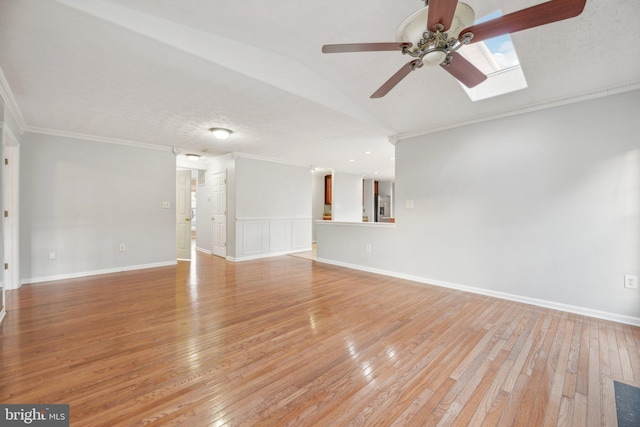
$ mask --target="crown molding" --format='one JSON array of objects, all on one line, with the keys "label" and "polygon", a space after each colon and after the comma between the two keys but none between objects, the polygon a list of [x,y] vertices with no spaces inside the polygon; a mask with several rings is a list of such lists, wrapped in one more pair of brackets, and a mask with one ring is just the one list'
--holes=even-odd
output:
[{"label": "crown molding", "polygon": [[298,163],[281,159],[267,157],[256,155],[248,154],[246,153],[234,152],[233,155],[234,158],[244,158],[264,161],[289,165],[294,166],[303,167],[311,169],[312,167],[311,165]]},{"label": "crown molding", "polygon": [[632,82],[590,91],[568,96],[561,97],[537,103],[529,104],[520,107],[512,108],[505,111],[478,116],[472,119],[452,124],[446,124],[429,128],[402,133],[390,137],[390,142],[394,145],[400,141],[416,137],[465,126],[517,115],[546,109],[554,107],[622,93],[640,89],[640,81]]},{"label": "crown molding", "polygon": [[215,157],[211,157],[210,160],[223,160],[234,159],[236,158],[235,154],[237,154],[234,152],[229,152],[224,154],[213,156]]},{"label": "crown molding", "polygon": [[24,119],[9,85],[7,81],[3,72],[2,68],[0,66],[0,96],[4,102],[9,111],[19,128],[20,133],[23,133],[26,127],[26,123]]},{"label": "crown molding", "polygon": [[16,137],[14,133],[9,126],[5,126],[4,123],[0,122],[0,129],[4,132],[5,138],[5,146],[10,147],[18,147],[20,144],[19,140]]},{"label": "crown molding", "polygon": [[0,66],[0,96],[4,102],[14,120],[18,126],[21,134],[26,132],[77,139],[89,140],[90,141],[122,145],[140,148],[157,150],[162,151],[171,151],[173,147],[168,147],[145,143],[91,135],[35,127],[27,126],[23,116],[19,108],[14,96]]},{"label": "crown molding", "polygon": [[69,138],[74,139],[86,140],[96,142],[120,145],[153,150],[172,152],[173,147],[164,146],[127,140],[84,134],[50,129],[27,126],[24,131],[31,133]]}]

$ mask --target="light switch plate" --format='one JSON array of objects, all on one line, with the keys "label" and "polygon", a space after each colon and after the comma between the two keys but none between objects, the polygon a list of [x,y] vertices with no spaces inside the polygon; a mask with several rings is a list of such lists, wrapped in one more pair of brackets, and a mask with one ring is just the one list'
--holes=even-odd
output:
[{"label": "light switch plate", "polygon": [[165,209],[169,209],[171,205],[170,202],[171,201],[163,201],[162,204],[162,208]]}]

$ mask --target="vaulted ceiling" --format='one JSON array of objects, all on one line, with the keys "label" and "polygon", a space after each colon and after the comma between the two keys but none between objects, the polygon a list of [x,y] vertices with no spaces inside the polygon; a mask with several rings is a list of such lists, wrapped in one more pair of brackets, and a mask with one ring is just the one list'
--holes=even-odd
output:
[{"label": "vaulted ceiling", "polygon": [[[457,81],[438,67],[424,67],[413,72],[384,98],[370,100],[369,95],[410,59],[397,52],[376,52],[323,55],[321,45],[331,43],[394,41],[397,27],[407,16],[424,6],[421,0],[228,1],[222,0],[0,0],[0,66],[10,103],[22,130],[118,142],[157,145],[212,157],[234,151],[384,179],[394,178],[394,147],[391,140],[602,95],[640,88],[640,3],[636,0],[588,0],[584,12],[578,17],[511,35],[529,88],[482,101],[471,102]],[[535,1],[468,0],[478,18],[499,9],[505,14],[539,3]],[[233,137],[223,142],[214,140],[207,130],[215,125],[234,129]]]}]

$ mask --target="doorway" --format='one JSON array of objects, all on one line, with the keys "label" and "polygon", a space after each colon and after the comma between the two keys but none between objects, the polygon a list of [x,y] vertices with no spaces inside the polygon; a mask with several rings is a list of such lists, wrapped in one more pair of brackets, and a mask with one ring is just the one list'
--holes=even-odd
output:
[{"label": "doorway", "polygon": [[192,173],[191,170],[178,170],[176,176],[176,258],[182,260],[191,260],[192,222],[192,197],[191,192],[192,182],[191,177]]},{"label": "doorway", "polygon": [[227,175],[226,171],[213,173],[203,169],[196,169],[178,168],[176,175],[176,255],[178,260],[193,260],[197,251],[226,258],[227,254]]},{"label": "doorway", "polygon": [[218,173],[213,173],[211,183],[212,209],[211,221],[212,223],[212,253],[217,256],[226,257],[226,226],[227,222],[226,217],[227,211],[226,176],[226,172],[220,172]]}]

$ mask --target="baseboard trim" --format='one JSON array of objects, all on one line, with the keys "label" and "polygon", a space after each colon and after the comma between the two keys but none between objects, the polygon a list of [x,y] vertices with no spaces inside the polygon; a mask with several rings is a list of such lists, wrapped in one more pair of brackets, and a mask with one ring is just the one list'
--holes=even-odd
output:
[{"label": "baseboard trim", "polygon": [[552,309],[607,320],[636,326],[640,326],[640,318],[631,316],[622,315],[551,301],[528,297],[458,284],[390,271],[331,260],[318,257],[317,262],[329,264],[368,272],[412,281],[424,284],[438,286],[507,300]]},{"label": "baseboard trim", "polygon": [[199,252],[204,253],[208,255],[213,255],[213,253],[212,251],[197,247],[194,249]]},{"label": "baseboard trim", "polygon": [[145,264],[107,269],[73,273],[40,277],[22,280],[21,285],[69,279],[86,277],[98,275],[116,273],[136,270],[153,268],[176,265],[178,261],[171,261],[167,262],[162,262]]},{"label": "baseboard trim", "polygon": [[288,255],[297,253],[302,252],[307,252],[312,250],[312,246],[308,248],[291,250],[281,251],[276,251],[268,253],[264,253],[253,255],[237,257],[233,257],[227,256],[226,259],[232,262],[238,262],[254,260],[258,259],[274,257]]}]

